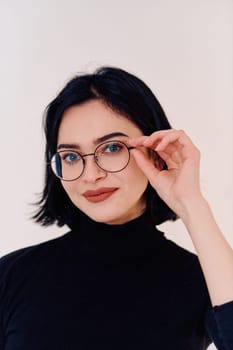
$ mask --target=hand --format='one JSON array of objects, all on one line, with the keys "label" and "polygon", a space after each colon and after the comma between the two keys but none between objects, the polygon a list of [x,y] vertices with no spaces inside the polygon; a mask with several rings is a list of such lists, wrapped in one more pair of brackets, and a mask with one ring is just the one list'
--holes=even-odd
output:
[{"label": "hand", "polygon": [[165,162],[167,166],[167,170],[162,169],[159,162],[152,159],[154,157],[147,157],[145,153],[140,148],[136,148],[131,151],[138,165],[146,175],[151,185],[171,209],[176,212],[178,216],[182,217],[184,210],[188,203],[196,198],[200,198],[201,196],[199,181],[199,175],[200,153],[185,132],[180,130],[169,129],[155,132],[149,136],[144,136],[132,139],[129,140],[129,145],[137,147],[143,146],[156,152]]}]

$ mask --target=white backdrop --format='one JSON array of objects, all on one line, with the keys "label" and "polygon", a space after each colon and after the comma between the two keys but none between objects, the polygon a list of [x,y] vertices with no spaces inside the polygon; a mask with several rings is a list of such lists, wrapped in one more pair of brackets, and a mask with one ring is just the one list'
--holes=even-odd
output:
[{"label": "white backdrop", "polygon": [[[67,228],[52,227],[44,229],[29,220],[33,207],[29,204],[36,200],[36,193],[41,192],[43,181],[43,160],[44,142],[42,130],[42,116],[44,108],[62,87],[66,81],[79,71],[91,72],[100,65],[114,65],[130,71],[144,80],[153,90],[167,113],[169,119],[174,127],[186,130],[202,152],[201,182],[203,190],[211,205],[217,220],[229,242],[233,244],[232,230],[233,226],[233,159],[232,155],[233,143],[233,6],[232,0],[98,0],[10,0],[0,0],[0,37],[1,49],[0,62],[1,92],[0,163],[1,209],[0,256],[15,249],[50,239],[66,232]],[[168,236],[183,246],[193,250],[191,242],[181,222],[161,225],[161,229],[166,231]]]}]

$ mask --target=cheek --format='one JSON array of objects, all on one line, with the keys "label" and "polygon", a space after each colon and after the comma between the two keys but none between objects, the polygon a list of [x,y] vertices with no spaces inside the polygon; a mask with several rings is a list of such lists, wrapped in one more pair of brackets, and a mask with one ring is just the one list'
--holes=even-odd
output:
[{"label": "cheek", "polygon": [[146,176],[142,170],[138,165],[136,161],[133,156],[132,156],[130,160],[129,167],[129,169],[133,176],[135,173],[135,177],[137,177],[137,176],[146,178]]},{"label": "cheek", "polygon": [[68,194],[69,197],[73,195],[76,192],[77,193],[79,187],[76,181],[69,182],[63,181],[61,181],[62,186],[67,194]]},{"label": "cheek", "polygon": [[123,184],[128,187],[133,187],[135,191],[139,190],[139,191],[146,187],[148,183],[148,180],[146,176],[133,158],[132,157],[129,164],[122,172],[118,173],[118,176]]}]

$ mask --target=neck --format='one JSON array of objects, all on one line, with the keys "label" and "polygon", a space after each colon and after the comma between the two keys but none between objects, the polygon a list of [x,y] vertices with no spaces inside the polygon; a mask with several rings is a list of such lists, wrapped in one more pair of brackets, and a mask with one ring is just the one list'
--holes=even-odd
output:
[{"label": "neck", "polygon": [[112,225],[97,222],[88,217],[83,213],[79,216],[79,220],[75,228],[72,232],[73,238],[77,241],[89,251],[91,251],[102,256],[135,256],[145,255],[146,252],[154,250],[157,243],[162,238],[163,234],[156,229],[151,218],[147,212],[144,212],[143,214],[125,223]]}]

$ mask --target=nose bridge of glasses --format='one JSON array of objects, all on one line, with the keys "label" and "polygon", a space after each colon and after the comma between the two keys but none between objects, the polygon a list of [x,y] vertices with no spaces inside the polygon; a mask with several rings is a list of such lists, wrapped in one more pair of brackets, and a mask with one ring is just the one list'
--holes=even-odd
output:
[{"label": "nose bridge of glasses", "polygon": [[85,157],[90,156],[94,156],[95,159],[95,153],[89,153],[87,154],[81,155],[82,158],[85,159]]},{"label": "nose bridge of glasses", "polygon": [[83,164],[85,168],[86,166],[86,162],[85,158],[89,156],[93,156],[95,165],[99,166],[98,165],[98,157],[96,153],[97,152],[94,152],[90,153],[84,154],[81,156],[83,160]]}]

